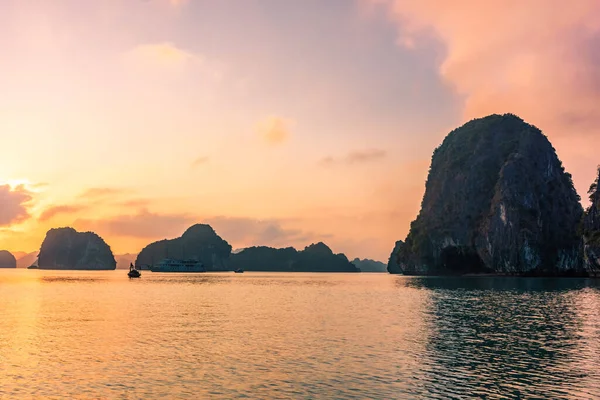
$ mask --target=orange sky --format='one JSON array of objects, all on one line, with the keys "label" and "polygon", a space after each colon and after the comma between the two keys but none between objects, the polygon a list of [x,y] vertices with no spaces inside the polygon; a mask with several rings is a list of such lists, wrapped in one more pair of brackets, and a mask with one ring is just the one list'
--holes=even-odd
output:
[{"label": "orange sky", "polygon": [[0,47],[6,55],[0,65],[0,134],[3,152],[0,158],[0,247],[13,251],[36,251],[49,227],[67,226],[99,232],[117,253],[136,252],[153,240],[178,236],[196,221],[209,223],[236,248],[252,245],[303,246],[322,239],[337,252],[386,261],[396,239],[403,239],[419,208],[431,153],[449,131],[470,118],[512,111],[544,131],[553,143],[582,196],[594,177],[600,125],[600,2],[589,0],[572,3],[550,0],[492,2],[404,0],[346,0],[287,2],[272,0],[227,1],[193,0],[104,1],[100,2],[5,0],[0,6]]}]

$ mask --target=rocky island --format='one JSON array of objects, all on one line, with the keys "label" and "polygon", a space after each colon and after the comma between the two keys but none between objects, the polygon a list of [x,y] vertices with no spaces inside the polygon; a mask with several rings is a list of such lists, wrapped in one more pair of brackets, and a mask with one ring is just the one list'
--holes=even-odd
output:
[{"label": "rocky island", "polygon": [[[543,276],[562,276],[587,275],[581,256],[581,237],[579,231],[583,210],[569,174],[565,171],[552,146],[540,130],[512,114],[505,114],[476,119],[451,132],[434,152],[419,215],[412,223],[406,240],[397,242],[388,262],[388,272],[412,275],[445,275],[479,273]],[[588,212],[588,254],[594,259],[596,249],[594,235],[597,217]]]},{"label": "rocky island", "polygon": [[4,250],[0,250],[0,268],[16,268],[17,264],[16,258],[15,258],[13,254],[8,251]]},{"label": "rocky island", "polygon": [[63,228],[55,228],[48,231],[42,244],[39,252],[38,265],[39,269],[74,270],[114,270],[116,267],[116,262],[110,248],[101,237],[92,232],[78,232],[74,229],[69,227]]},{"label": "rocky island", "polygon": [[196,224],[191,227],[179,238],[162,240],[150,244],[143,249],[136,258],[135,265],[142,268],[160,263],[165,258],[181,259],[193,259],[202,262],[207,271],[227,271],[239,269],[250,271],[328,272],[360,272],[358,268],[350,262],[344,254],[335,254],[328,246],[321,242],[307,246],[304,250],[299,251],[291,247],[278,249],[264,246],[257,246],[243,249],[232,254],[232,246],[218,235],[210,225],[202,224]]},{"label": "rocky island", "polygon": [[228,264],[232,248],[227,241],[223,240],[214,230],[211,226],[204,224],[196,224],[186,230],[182,236],[178,238],[161,240],[150,244],[143,249],[136,258],[135,265],[141,267],[149,266],[157,264],[165,258],[182,259],[193,259],[202,262],[207,271],[223,271],[229,269]]},{"label": "rocky island", "polygon": [[320,242],[307,246],[303,251],[298,251],[291,247],[280,249],[261,246],[262,247],[251,247],[243,250],[231,256],[231,266],[234,270],[239,268],[249,271],[276,271],[299,272],[361,272],[354,264],[350,263],[347,257],[343,254],[336,254],[325,244]]}]

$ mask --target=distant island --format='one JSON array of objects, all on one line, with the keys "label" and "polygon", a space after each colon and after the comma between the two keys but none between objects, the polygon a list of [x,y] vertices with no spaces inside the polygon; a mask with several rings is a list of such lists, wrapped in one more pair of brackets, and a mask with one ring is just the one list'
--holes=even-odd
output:
[{"label": "distant island", "polygon": [[137,255],[131,254],[113,255],[111,249],[101,237],[92,232],[79,232],[69,227],[51,229],[47,233],[39,252],[25,253],[18,262],[21,268],[71,270],[98,270],[127,269],[131,263],[140,269],[149,269],[167,258],[182,260],[188,259],[200,261],[207,271],[230,271],[239,269],[249,271],[325,272],[361,272],[359,264],[367,270],[378,271],[385,264],[370,260],[355,259],[355,263],[350,262],[344,254],[336,254],[325,244],[321,242],[310,245],[299,251],[291,247],[279,249],[263,246],[245,248],[232,252],[232,246],[217,234],[210,225],[196,224],[187,229],[181,237],[157,241],[149,244]]},{"label": "distant island", "polygon": [[196,224],[187,229],[181,237],[173,239],[167,239],[151,243],[144,248],[136,258],[135,265],[142,268],[157,264],[165,258],[181,259],[193,259],[202,262],[207,271],[224,271],[229,270],[228,263],[232,249],[231,245],[217,235],[211,226],[204,224]]},{"label": "distant island", "polygon": [[344,254],[336,254],[325,244],[321,242],[306,247],[304,250],[300,251],[290,247],[281,249],[266,247],[250,247],[232,255],[230,264],[233,269],[239,268],[249,271],[276,271],[299,272],[360,272],[360,269],[350,262]]},{"label": "distant island", "polygon": [[14,255],[8,251],[4,250],[0,250],[0,268],[15,268],[17,267],[17,263],[16,259]]},{"label": "distant island", "polygon": [[290,271],[313,272],[360,272],[343,254],[334,254],[328,246],[323,243],[312,244],[301,251],[291,248],[278,249],[267,247],[252,247],[232,253],[232,246],[225,240],[218,235],[210,225],[202,224],[196,224],[186,230],[181,237],[173,239],[167,239],[151,243],[142,250],[135,261],[135,265],[143,269],[156,264],[165,258],[186,259],[194,259],[202,262],[207,271],[226,271],[240,269],[251,271]]},{"label": "distant island", "polygon": [[369,259],[362,259],[356,258],[350,262],[360,269],[361,272],[387,272],[387,265],[382,262]]},{"label": "distant island", "polygon": [[28,253],[24,253],[22,256],[17,258],[17,268],[27,268],[34,264],[36,262],[39,252],[40,251],[36,251],[34,252]]},{"label": "distant island", "polygon": [[598,257],[600,253],[600,230],[598,181],[590,189],[591,207],[584,213],[570,175],[565,170],[549,140],[540,130],[512,114],[505,114],[476,119],[451,132],[433,154],[421,210],[404,241],[398,241],[391,254],[388,265],[388,272],[410,275],[443,275],[488,274],[534,276],[594,276],[598,274]]},{"label": "distant island", "polygon": [[114,270],[116,267],[116,262],[110,248],[102,238],[93,232],[78,232],[74,229],[69,227],[57,228],[49,230],[41,246],[38,258],[38,268],[43,269],[66,270]]}]

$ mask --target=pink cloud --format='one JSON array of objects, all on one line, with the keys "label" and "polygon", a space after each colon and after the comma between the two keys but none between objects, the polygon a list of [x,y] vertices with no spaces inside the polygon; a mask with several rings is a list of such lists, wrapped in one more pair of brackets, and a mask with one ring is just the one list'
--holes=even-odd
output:
[{"label": "pink cloud", "polygon": [[291,134],[290,133],[292,122],[283,118],[275,116],[271,116],[261,121],[257,124],[257,128],[261,137],[267,142],[271,144],[280,144],[288,140]]},{"label": "pink cloud", "polygon": [[82,205],[60,205],[58,206],[54,206],[44,210],[38,219],[41,223],[47,221],[51,219],[57,215],[64,214],[75,213],[86,209],[86,206]]},{"label": "pink cloud", "polygon": [[0,185],[0,226],[7,226],[24,221],[30,217],[30,215],[27,209],[28,204],[32,199],[30,192],[22,185],[13,188],[9,185]]}]

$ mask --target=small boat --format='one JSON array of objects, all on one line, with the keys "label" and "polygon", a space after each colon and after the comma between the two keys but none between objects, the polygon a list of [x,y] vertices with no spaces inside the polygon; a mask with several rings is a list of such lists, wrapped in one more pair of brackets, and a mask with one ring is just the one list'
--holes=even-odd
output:
[{"label": "small boat", "polygon": [[131,278],[137,278],[141,277],[141,272],[134,267],[133,264],[130,264],[130,269],[128,273],[128,277]]},{"label": "small boat", "polygon": [[233,272],[238,273],[244,273],[244,270],[240,268],[237,269]]}]

